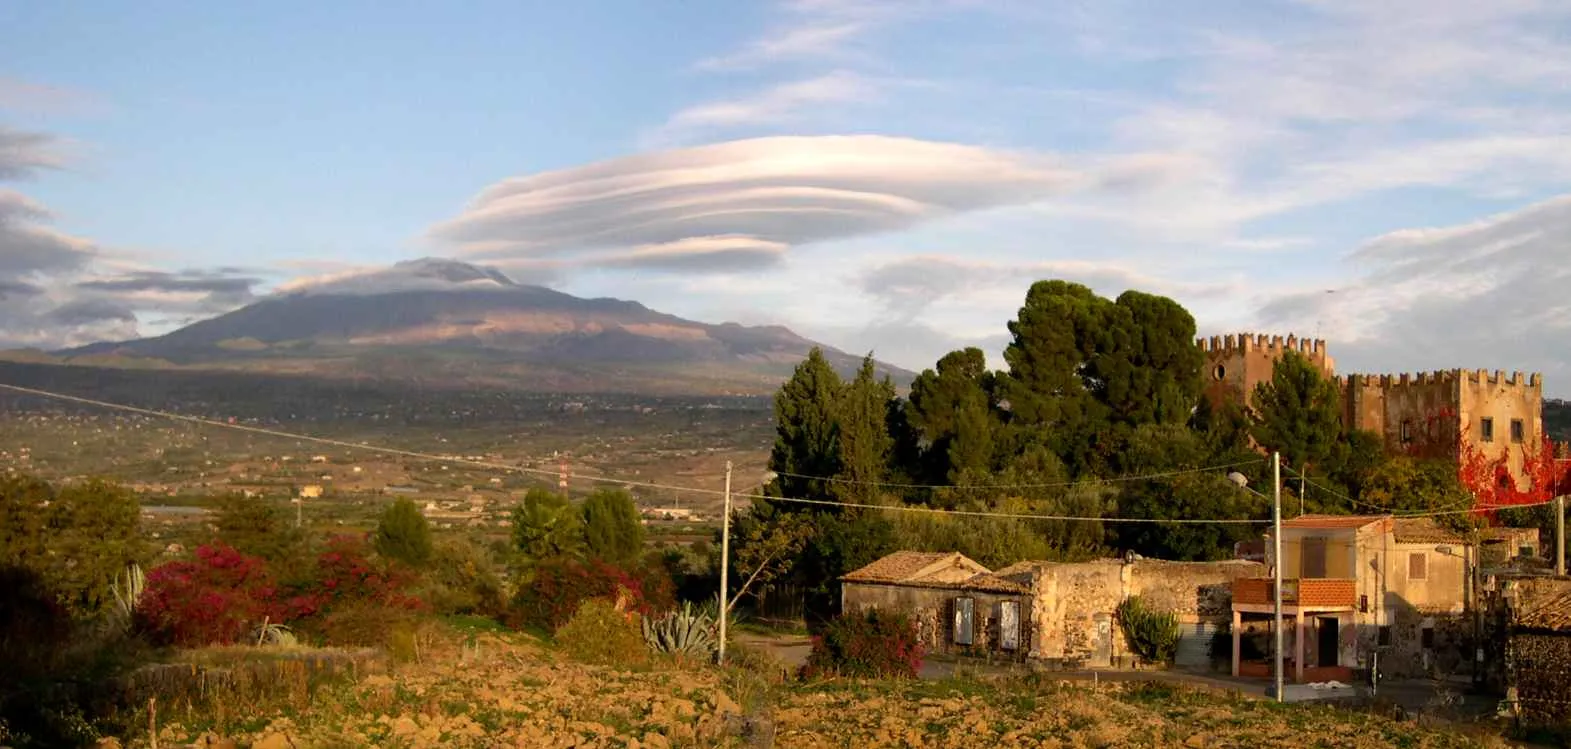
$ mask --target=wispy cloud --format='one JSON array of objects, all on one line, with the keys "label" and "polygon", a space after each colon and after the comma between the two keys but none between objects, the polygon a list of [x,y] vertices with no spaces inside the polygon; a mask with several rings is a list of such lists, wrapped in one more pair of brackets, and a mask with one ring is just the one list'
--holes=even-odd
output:
[{"label": "wispy cloud", "polygon": [[759,125],[787,126],[793,123],[801,112],[813,105],[836,104],[869,100],[877,96],[875,87],[863,77],[844,71],[837,71],[820,76],[778,84],[759,93],[740,98],[697,105],[678,112],[646,139],[646,145],[659,147],[685,142],[694,136]]}]

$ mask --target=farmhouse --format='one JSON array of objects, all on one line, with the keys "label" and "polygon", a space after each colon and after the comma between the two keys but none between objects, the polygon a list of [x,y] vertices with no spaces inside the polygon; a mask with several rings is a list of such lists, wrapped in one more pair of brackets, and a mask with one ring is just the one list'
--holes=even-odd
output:
[{"label": "farmhouse", "polygon": [[1175,612],[1182,627],[1178,658],[1181,665],[1204,666],[1209,662],[1209,642],[1229,619],[1230,585],[1235,579],[1263,574],[1263,565],[1244,561],[1206,562],[1171,562],[1137,559],[1108,559],[1080,563],[1022,562],[995,573],[959,553],[925,553],[902,550],[842,577],[842,610],[852,612],[879,609],[901,610],[915,617],[924,645],[935,652],[1034,660],[1055,668],[1106,667],[1134,662],[1122,635],[1115,632],[1114,612],[1123,600],[1139,594],[1160,609]]}]

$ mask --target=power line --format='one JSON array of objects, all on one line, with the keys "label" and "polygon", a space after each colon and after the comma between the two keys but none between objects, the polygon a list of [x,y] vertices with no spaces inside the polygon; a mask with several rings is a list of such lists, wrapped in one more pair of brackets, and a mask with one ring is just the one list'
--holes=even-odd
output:
[{"label": "power line", "polygon": [[1289,472],[1304,480],[1307,484],[1343,500],[1377,510],[1396,518],[1422,518],[1505,509],[1537,507],[1553,503],[1554,499],[1530,503],[1500,504],[1472,504],[1466,508],[1410,513],[1396,513],[1380,506],[1354,499],[1322,485],[1293,469],[1289,468]]},{"label": "power line", "polygon": [[954,510],[908,505],[883,505],[843,502],[832,500],[817,500],[749,494],[733,494],[734,498],[739,497],[792,503],[878,510],[888,510],[945,515],[1026,520],[1073,521],[1123,523],[1184,524],[1270,524],[1270,519],[1194,519],[1190,518],[1170,519],[1051,515]]},{"label": "power line", "polygon": [[902,483],[859,480],[776,471],[776,475],[780,476],[850,485],[913,489],[1016,489],[1039,488],[1066,488],[1086,484],[1137,481],[1216,471],[1265,463],[1264,458],[1252,460],[1197,468],[1147,474],[1062,482],[1009,484],[950,484],[946,485]]},{"label": "power line", "polygon": [[[440,462],[456,463],[495,470],[555,477],[559,474],[551,470],[427,453],[289,432],[228,422],[1,383],[0,388],[31,395],[122,411],[274,437]],[[812,505],[911,512],[929,514],[1025,520],[1192,524],[1259,524],[1270,521],[1249,519],[1163,519],[1031,514],[952,510],[906,505],[876,505],[824,500],[732,493],[733,497]],[[585,480],[660,490],[698,493],[723,496],[725,491],[619,479],[601,476],[580,476]]]}]

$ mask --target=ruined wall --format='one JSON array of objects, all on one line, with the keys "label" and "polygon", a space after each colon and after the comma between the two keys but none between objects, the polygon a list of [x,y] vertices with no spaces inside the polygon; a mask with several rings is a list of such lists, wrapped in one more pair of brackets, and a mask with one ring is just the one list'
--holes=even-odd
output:
[{"label": "ruined wall", "polygon": [[[919,640],[927,652],[972,655],[988,654],[994,657],[1009,657],[1022,660],[1027,657],[1032,636],[1032,625],[1029,615],[1032,605],[1031,596],[998,594],[952,588],[935,588],[868,583],[842,582],[843,611],[850,613],[870,610],[901,611],[912,617],[917,624]],[[998,648],[1000,633],[1000,605],[1001,601],[1016,601],[1019,605],[1021,631],[1018,652],[1009,653]],[[973,598],[974,645],[967,647],[954,645],[953,600],[958,597]]]},{"label": "ruined wall", "polygon": [[1259,563],[1233,560],[1222,562],[1175,562],[1142,559],[1131,564],[1112,559],[1080,563],[1035,563],[1026,574],[1009,578],[1030,585],[1034,594],[1031,609],[1033,635],[1032,648],[1036,657],[1067,666],[1100,665],[1120,660],[1131,652],[1113,616],[1121,602],[1132,595],[1141,595],[1156,608],[1173,611],[1181,623],[1192,625],[1198,622],[1220,624],[1231,620],[1231,582],[1240,577],[1263,577],[1266,567]]},{"label": "ruined wall", "polygon": [[1228,402],[1246,406],[1257,384],[1271,379],[1275,362],[1288,350],[1295,350],[1305,355],[1328,376],[1334,375],[1334,360],[1328,355],[1325,341],[1249,333],[1198,339],[1198,344],[1205,356],[1204,371],[1205,393],[1215,407]]}]

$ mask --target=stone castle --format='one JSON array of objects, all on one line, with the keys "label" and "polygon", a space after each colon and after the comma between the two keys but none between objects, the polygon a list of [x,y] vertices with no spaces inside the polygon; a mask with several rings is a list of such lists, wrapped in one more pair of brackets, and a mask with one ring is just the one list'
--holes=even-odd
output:
[{"label": "stone castle", "polygon": [[1337,375],[1325,341],[1247,333],[1199,339],[1198,343],[1205,355],[1206,396],[1216,405],[1227,403],[1246,405],[1257,384],[1271,379],[1275,362],[1288,351],[1298,351],[1340,388],[1344,428],[1368,431],[1382,435],[1388,452],[1460,461],[1471,452],[1490,462],[1503,461],[1518,488],[1527,488],[1527,463],[1542,447],[1544,441],[1542,375],[1459,369],[1411,374],[1363,374]]}]

